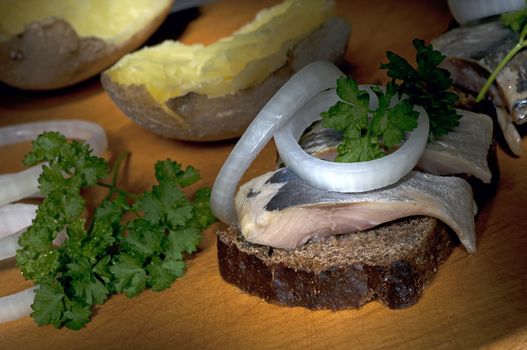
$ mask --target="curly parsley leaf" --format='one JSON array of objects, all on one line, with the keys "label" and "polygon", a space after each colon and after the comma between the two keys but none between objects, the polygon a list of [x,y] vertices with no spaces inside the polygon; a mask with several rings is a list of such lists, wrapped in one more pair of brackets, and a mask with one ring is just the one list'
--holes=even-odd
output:
[{"label": "curly parsley leaf", "polygon": [[[178,163],[168,160],[158,162],[154,167],[158,184],[141,196],[129,193],[116,187],[117,173],[120,161],[116,163],[111,184],[106,184],[100,181],[108,177],[108,165],[104,159],[92,156],[88,145],[75,141],[68,141],[64,136],[54,132],[45,132],[34,141],[32,151],[27,154],[24,161],[28,166],[44,161],[48,162],[39,178],[40,191],[46,196],[39,206],[33,225],[19,238],[20,248],[17,252],[17,263],[25,277],[34,281],[37,286],[32,316],[38,325],[51,324],[58,328],[65,326],[72,329],[80,329],[90,320],[93,305],[102,304],[114,292],[121,292],[130,297],[135,296],[148,287],[158,291],[169,287],[174,280],[183,275],[185,266],[185,255],[195,252],[201,239],[201,231],[215,221],[209,206],[210,189],[204,187],[196,192],[194,201],[188,200],[181,188],[194,184],[200,178],[198,171],[190,166],[184,169]],[[86,202],[81,193],[82,189],[98,184],[109,189],[108,195],[96,209],[92,218],[86,217]],[[66,231],[68,238],[59,248],[52,243],[60,231]]]},{"label": "curly parsley leaf", "polygon": [[165,233],[164,227],[150,223],[149,221],[139,218],[129,223],[128,228],[128,235],[121,239],[121,246],[122,250],[132,253],[132,254],[141,258],[150,256],[154,254],[159,254],[164,239]]},{"label": "curly parsley leaf", "polygon": [[184,271],[185,263],[180,260],[175,260],[168,258],[163,259],[156,257],[146,266],[146,270],[148,273],[148,278],[147,283],[152,290],[157,291],[161,291],[169,287],[173,281],[182,276]]},{"label": "curly parsley leaf", "polygon": [[508,12],[501,14],[500,18],[503,24],[519,34],[527,24],[527,6],[517,11]]},{"label": "curly parsley leaf", "polygon": [[70,277],[71,279],[71,286],[73,290],[73,294],[77,300],[83,301],[86,305],[101,304],[108,298],[110,291],[101,280],[99,280],[93,270],[93,266],[87,258],[79,258],[76,262],[72,262],[66,265],[67,269],[65,276]]},{"label": "curly parsley leaf", "polygon": [[142,261],[137,257],[125,253],[121,253],[116,258],[114,264],[109,269],[114,276],[113,285],[117,292],[122,292],[128,297],[136,296],[146,288],[146,283],[147,275],[143,267]]},{"label": "curly parsley leaf", "polygon": [[197,246],[201,240],[201,231],[197,228],[191,227],[186,228],[182,228],[178,229],[170,230],[167,237],[167,242],[166,255],[173,258],[177,259],[181,259],[183,253],[191,254],[197,250]]},{"label": "curly parsley leaf", "polygon": [[66,306],[66,310],[64,313],[64,325],[68,328],[75,330],[78,330],[84,327],[85,324],[89,321],[91,314],[90,308],[88,305],[84,305],[78,302],[66,299],[65,302]]},{"label": "curly parsley leaf", "polygon": [[62,285],[53,280],[41,285],[35,289],[35,294],[34,303],[30,306],[33,310],[31,316],[39,326],[40,325],[51,324],[58,328],[63,325],[63,318],[65,310],[65,306],[64,302],[65,294]]},{"label": "curly parsley leaf", "polygon": [[194,183],[198,181],[200,178],[199,172],[194,168],[192,166],[188,166],[184,171],[180,165],[169,160],[159,161],[155,166],[155,173],[157,181],[173,181],[177,183],[182,187],[185,187]]},{"label": "curly parsley leaf", "polygon": [[459,124],[460,115],[455,111],[454,106],[458,98],[456,94],[447,90],[452,84],[450,73],[446,70],[438,67],[445,57],[442,53],[433,49],[432,45],[425,45],[423,40],[416,39],[412,42],[416,50],[416,56],[417,68],[412,67],[405,59],[389,51],[387,53],[388,63],[381,64],[380,69],[387,69],[388,76],[392,78],[393,83],[401,82],[397,86],[397,90],[400,96],[404,94],[408,96],[409,102],[413,105],[418,105],[424,108],[428,114],[430,125],[430,132],[434,137],[439,137],[447,133]]},{"label": "curly parsley leaf", "polygon": [[215,218],[210,207],[210,203],[211,189],[207,187],[204,187],[199,189],[195,192],[193,204],[194,209],[195,221],[200,229],[204,229],[212,224],[215,220]]},{"label": "curly parsley leaf", "polygon": [[106,199],[102,202],[100,206],[96,208],[94,216],[96,220],[101,220],[107,222],[113,226],[120,225],[121,218],[125,212],[130,211],[131,209],[126,200],[126,196],[121,192],[115,199],[111,200]]},{"label": "curly parsley leaf", "polygon": [[369,110],[370,94],[366,91],[360,90],[356,81],[349,77],[340,77],[337,82],[337,94],[341,99],[326,112],[321,113],[323,127],[332,128],[342,132],[343,141],[337,148],[338,155],[334,161],[341,162],[355,162],[366,161],[382,157],[388,152],[398,146],[405,139],[405,132],[413,130],[417,125],[418,112],[413,111],[413,106],[406,100],[402,100],[392,107],[391,102],[396,92],[396,86],[392,83],[387,85],[386,92],[377,87],[371,87],[378,99],[378,108]]}]

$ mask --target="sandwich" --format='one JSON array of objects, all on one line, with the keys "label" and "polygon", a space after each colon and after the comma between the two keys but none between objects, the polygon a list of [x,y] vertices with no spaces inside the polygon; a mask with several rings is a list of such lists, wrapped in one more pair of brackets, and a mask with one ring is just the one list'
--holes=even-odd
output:
[{"label": "sandwich", "polygon": [[[213,188],[212,209],[229,227],[217,233],[217,243],[219,271],[224,280],[251,294],[280,305],[334,310],[357,308],[374,299],[394,309],[407,307],[416,303],[436,273],[438,268],[460,243],[471,254],[476,251],[475,217],[478,205],[482,206],[494,194],[499,176],[492,122],[488,116],[463,110],[457,110],[461,118],[453,130],[429,143],[424,142],[415,163],[394,182],[375,188],[364,188],[357,192],[328,190],[336,180],[326,178],[321,181],[330,187],[322,188],[304,177],[289,164],[255,178],[242,185],[233,200],[236,214],[230,218],[224,215],[220,203],[228,205],[228,200],[215,202],[214,197],[223,198],[220,193],[225,172],[238,179],[231,171],[247,141],[243,135],[220,173]],[[336,145],[343,135],[318,123],[311,124],[307,130],[280,120],[276,129],[293,129],[292,134],[304,134],[297,142],[304,152],[318,158],[333,158]],[[323,103],[301,101],[295,113],[284,111],[281,117],[295,119],[304,114],[320,114]],[[281,131],[272,130],[280,152],[280,135]],[[266,106],[261,115],[277,108]],[[381,89],[369,95],[382,97]],[[322,85],[317,92],[328,88]],[[251,125],[246,133],[253,133]],[[393,172],[389,167],[384,172]],[[313,64],[303,70],[313,68]],[[406,147],[402,146],[394,154]]]}]

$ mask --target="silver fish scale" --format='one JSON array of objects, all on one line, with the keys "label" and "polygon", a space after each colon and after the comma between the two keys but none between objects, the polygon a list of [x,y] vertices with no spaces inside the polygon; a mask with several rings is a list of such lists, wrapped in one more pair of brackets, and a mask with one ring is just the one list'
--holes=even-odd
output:
[{"label": "silver fish scale", "polygon": [[[432,40],[433,47],[449,57],[454,57],[476,63],[489,72],[493,71],[509,51],[517,44],[518,34],[502,25],[498,20],[478,25],[454,29]],[[498,75],[497,82],[503,94],[504,102],[516,123],[523,123],[527,118],[527,50],[523,50],[516,55]],[[471,86],[468,81],[476,78],[464,73],[463,77],[466,81],[455,81],[459,85],[467,87]],[[499,104],[496,96],[495,103]]]},{"label": "silver fish scale", "polygon": [[[270,176],[266,175],[256,178],[245,184],[240,192],[246,191],[246,201],[254,201],[259,194],[265,186],[276,188],[276,184],[281,184],[276,192],[262,209],[275,215],[287,215],[285,209],[301,207],[318,207],[323,208],[328,205],[339,205],[363,203],[394,203],[393,210],[397,210],[398,205],[415,207],[415,215],[425,215],[435,217],[441,220],[451,227],[469,252],[475,252],[475,230],[473,217],[477,210],[474,202],[470,185],[464,180],[460,178],[439,176],[413,171],[394,184],[377,190],[359,193],[345,193],[322,190],[312,186],[301,179],[292,171],[287,168],[277,170]],[[258,213],[253,213],[254,217],[258,217]]]},{"label": "silver fish scale", "polygon": [[490,22],[478,26],[457,28],[439,37],[432,42],[435,49],[441,50],[444,54],[453,56],[473,59],[484,63],[489,69],[493,69],[504,58],[507,53],[516,43],[518,39],[518,35],[514,32],[506,28],[498,22]]},{"label": "silver fish scale", "polygon": [[473,206],[472,191],[469,184],[461,178],[440,176],[413,171],[394,184],[383,188],[370,191],[349,193],[322,190],[311,185],[298,177],[294,172],[287,168],[282,168],[275,172],[266,183],[273,184],[284,184],[265,206],[267,211],[282,210],[292,206],[301,206],[323,204],[370,202],[382,201],[389,202],[414,201],[422,196],[429,196],[443,199],[449,208],[456,208],[460,212],[466,212],[465,208]]},{"label": "silver fish scale", "polygon": [[[457,127],[452,131],[438,139],[427,144],[423,157],[419,160],[418,169],[438,175],[465,173],[477,177],[485,183],[489,183],[492,177],[488,164],[487,158],[489,147],[491,146],[493,129],[492,121],[488,116],[474,113],[462,110],[457,110],[462,116]],[[447,160],[457,158],[456,167],[458,171],[452,171],[455,169],[450,168],[440,171],[433,165],[442,162],[447,166]],[[433,159],[432,164],[427,164],[428,161]]]},{"label": "silver fish scale", "polygon": [[[464,163],[463,168],[459,168],[455,171],[445,170],[439,172],[421,159],[418,165],[419,170],[438,175],[444,175],[464,173],[475,176],[486,182],[490,182],[491,174],[487,161],[487,154],[492,141],[492,121],[488,116],[458,109],[457,112],[462,115],[458,127],[435,141],[427,143],[425,153],[440,154],[444,157],[434,157],[434,163],[441,162],[448,162],[448,156]],[[323,128],[319,120],[309,127],[299,140],[299,144],[306,153],[319,157],[321,153],[334,149],[342,140],[342,134],[332,129]],[[277,167],[285,167],[282,161],[278,158]]]}]

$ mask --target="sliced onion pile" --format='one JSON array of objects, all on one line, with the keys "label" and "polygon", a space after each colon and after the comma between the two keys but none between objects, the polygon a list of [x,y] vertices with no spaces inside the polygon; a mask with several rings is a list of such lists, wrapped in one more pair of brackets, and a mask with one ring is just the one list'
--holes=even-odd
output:
[{"label": "sliced onion pile", "polygon": [[[414,167],[425,148],[429,129],[428,117],[423,109],[419,109],[418,127],[407,135],[407,141],[397,150],[382,158],[367,162],[349,163],[338,163],[321,160],[307,154],[298,144],[298,139],[309,124],[320,118],[320,112],[325,111],[338,100],[334,90],[324,91],[336,87],[336,79],[344,74],[328,61],[317,61],[306,66],[292,77],[263,108],[242,136],[225,162],[217,177],[212,190],[211,201],[211,208],[216,217],[227,224],[237,224],[237,217],[234,207],[234,196],[241,178],[253,160],[274,135],[281,159],[301,178],[316,187],[328,190],[344,192],[361,192],[383,187],[395,183]],[[371,90],[367,89],[370,95],[370,108],[374,108],[378,100]]]},{"label": "sliced onion pile", "polygon": [[[38,186],[38,178],[42,170],[41,164],[17,173],[0,175],[0,261],[15,256],[18,245],[18,238],[30,225],[36,214],[37,206],[28,204],[11,203],[22,199],[39,195]],[[57,131],[72,139],[84,140],[92,149],[94,154],[101,155],[107,147],[107,139],[103,128],[97,124],[91,122],[76,120],[67,120],[63,121],[51,121],[22,124],[0,128],[0,146],[35,140],[37,136],[45,131]],[[34,296],[34,287],[11,295],[0,297],[0,323],[18,319],[30,314]],[[64,241],[66,235],[61,232],[53,242],[58,245]]]}]

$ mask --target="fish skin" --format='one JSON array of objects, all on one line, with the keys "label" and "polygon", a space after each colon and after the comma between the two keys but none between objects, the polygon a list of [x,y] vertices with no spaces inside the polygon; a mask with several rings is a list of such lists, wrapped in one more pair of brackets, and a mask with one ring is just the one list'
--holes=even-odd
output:
[{"label": "fish skin", "polygon": [[[516,44],[519,34],[502,25],[498,20],[474,26],[457,28],[450,31],[436,38],[431,42],[434,48],[451,58],[465,59],[478,64],[490,74],[505,56]],[[499,74],[496,80],[501,90],[501,96],[495,96],[496,99],[502,98],[504,104],[510,112],[517,115],[516,122],[520,123],[524,121],[526,110],[520,106],[514,106],[520,102],[527,103],[527,50],[518,53]],[[454,83],[462,85],[467,83],[461,78]],[[483,84],[487,79],[485,75]],[[496,101],[499,105],[500,100]]]},{"label": "fish skin", "polygon": [[310,185],[299,178],[288,168],[282,168],[253,179],[242,186],[235,199],[235,207],[238,215],[240,230],[247,240],[253,243],[288,249],[293,249],[313,239],[323,239],[332,235],[361,231],[388,222],[405,217],[419,215],[436,217],[452,228],[469,253],[475,252],[476,244],[474,218],[477,209],[472,197],[472,191],[469,184],[461,178],[437,176],[414,171],[408,174],[395,184],[381,189],[360,193],[344,193],[321,190]]},{"label": "fish skin", "polygon": [[459,121],[459,125],[447,134],[439,138],[428,143],[416,167],[418,170],[437,175],[469,174],[479,179],[484,183],[491,183],[492,176],[487,159],[488,153],[492,143],[493,125],[491,118],[486,115],[458,109],[456,110],[462,117]]},{"label": "fish skin", "polygon": [[[506,55],[516,44],[518,40],[518,34],[503,25],[498,20],[473,26],[457,28],[443,34],[431,41],[432,46],[447,56],[440,66],[450,71],[453,83],[477,94],[482,87],[490,74]],[[522,50],[507,64],[497,77],[487,94],[492,100],[499,116],[499,124],[507,143],[514,154],[521,155],[522,151],[521,138],[513,123],[520,124],[527,122],[527,50]]]}]

